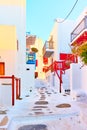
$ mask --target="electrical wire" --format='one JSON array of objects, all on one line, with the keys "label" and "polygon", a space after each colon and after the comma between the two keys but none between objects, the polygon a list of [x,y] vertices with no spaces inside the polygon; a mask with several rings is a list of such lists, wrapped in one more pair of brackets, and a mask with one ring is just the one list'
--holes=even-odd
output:
[{"label": "electrical wire", "polygon": [[76,0],[76,1],[73,6],[69,13],[68,14],[62,21],[58,21],[56,20],[57,23],[62,23],[66,21],[64,20],[68,20],[67,19],[70,15],[74,9],[77,4],[77,2],[80,0]]}]

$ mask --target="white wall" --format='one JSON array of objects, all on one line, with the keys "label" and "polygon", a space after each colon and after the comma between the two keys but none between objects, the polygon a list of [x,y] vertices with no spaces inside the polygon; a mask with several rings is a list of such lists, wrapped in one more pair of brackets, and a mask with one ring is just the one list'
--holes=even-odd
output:
[{"label": "white wall", "polygon": [[81,86],[84,91],[85,89],[86,94],[87,92],[87,66],[85,66],[81,68],[82,74],[82,79]]},{"label": "white wall", "polygon": [[[58,56],[56,60],[58,61],[59,59],[59,54],[62,53],[71,53],[71,50],[69,45],[70,43],[71,38],[70,40],[70,35],[72,31],[72,29],[75,23],[74,21],[67,20],[63,23],[59,23],[58,26],[58,36],[57,34],[58,40],[57,47],[55,53],[57,53],[57,57]],[[66,69],[65,74],[62,75],[62,81],[63,79],[62,87],[63,89],[61,90],[69,89],[70,87],[70,75],[69,71],[71,70],[67,70]]]},{"label": "white wall", "polygon": [[81,82],[81,68],[80,70],[81,65],[79,64],[72,63],[70,66],[71,70],[70,68],[70,87],[71,91],[75,90],[76,89],[81,89],[81,85],[82,87]]},{"label": "white wall", "polygon": [[[73,25],[74,27],[75,22],[67,20],[68,21],[66,21],[63,23],[58,24],[58,41],[57,46],[58,44],[57,48],[56,53],[70,53],[71,52],[70,45],[69,47],[70,42],[71,38],[70,40],[70,35],[72,31]],[[58,56],[58,58],[59,58],[59,57]]]},{"label": "white wall", "polygon": [[4,85],[0,85],[0,106],[4,106],[4,107],[13,105],[12,104],[12,100],[11,97],[12,99],[11,94],[11,85],[9,86],[10,85],[6,86]]},{"label": "white wall", "polygon": [[[60,82],[58,77],[56,73],[55,74],[55,91],[56,89],[59,93],[60,87]],[[62,84],[61,83],[61,85],[62,85]]]},{"label": "white wall", "polygon": [[62,74],[62,79],[63,81],[62,86],[64,90],[66,89],[70,89],[70,69],[66,69],[68,70],[65,70],[65,74]]},{"label": "white wall", "polygon": [[21,6],[21,4],[17,5],[10,5],[10,2],[8,5],[4,4],[0,5],[0,25],[12,25],[16,26],[17,34],[17,38],[19,42],[19,51],[17,55],[17,59],[18,58],[16,63],[17,65],[16,71],[16,75],[21,78],[21,82],[22,88],[25,86],[23,81],[26,80],[26,76],[24,72],[25,72],[25,65],[26,61],[25,59],[26,55],[25,51],[26,53],[26,13],[25,15],[26,11],[25,6]]},{"label": "white wall", "polygon": [[[26,64],[25,75],[26,75],[26,79],[24,81],[25,87],[24,87],[22,92],[21,95],[23,96],[31,94],[34,92],[34,86],[35,86],[34,82],[34,78],[35,66],[34,64],[30,65],[32,64]],[[29,91],[32,90],[32,92]]]},{"label": "white wall", "polygon": [[[50,57],[50,62],[52,57],[53,57],[54,62],[55,60],[58,61],[59,59],[59,54],[62,53],[70,53],[71,51],[69,44],[70,44],[70,34],[72,31],[72,29],[75,23],[72,21],[66,20],[68,21],[66,21],[63,23],[59,23],[55,22],[54,25],[54,26],[51,33],[50,34],[49,39],[52,34],[53,38],[54,44],[54,49],[55,51],[51,58]],[[69,77],[69,73],[67,72],[66,71],[66,76],[63,76],[63,84],[62,84],[64,88],[69,87],[69,79],[70,81]],[[59,80],[56,74],[55,76],[55,87],[56,85],[59,90]],[[52,73],[49,73],[50,81],[51,86],[52,84],[52,79],[53,81],[52,77]],[[66,78],[67,76],[67,80],[66,82]]]}]

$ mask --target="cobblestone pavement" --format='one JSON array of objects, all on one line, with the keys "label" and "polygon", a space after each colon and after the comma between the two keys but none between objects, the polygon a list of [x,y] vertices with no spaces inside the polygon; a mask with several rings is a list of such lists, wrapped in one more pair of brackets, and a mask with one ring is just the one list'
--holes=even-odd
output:
[{"label": "cobblestone pavement", "polygon": [[[49,91],[44,88],[45,89],[39,89],[29,95],[27,95],[21,100],[19,100],[17,101],[15,106],[11,108],[10,108],[6,111],[8,118],[12,119],[11,120],[8,125],[7,130],[37,130],[38,127],[38,130],[87,130],[87,128],[86,124],[83,120],[83,116],[81,112],[82,109],[81,104],[74,101],[72,99],[69,94],[61,93],[61,94],[56,92],[53,90]],[[42,128],[38,126],[47,126],[43,128]],[[64,107],[56,107],[59,106],[59,105]]]}]

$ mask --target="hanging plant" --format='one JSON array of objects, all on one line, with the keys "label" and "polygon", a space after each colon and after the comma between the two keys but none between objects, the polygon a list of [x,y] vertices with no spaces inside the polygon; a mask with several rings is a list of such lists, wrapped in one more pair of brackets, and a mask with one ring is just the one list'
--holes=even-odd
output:
[{"label": "hanging plant", "polygon": [[38,49],[34,47],[31,48],[32,52],[37,53],[38,51]]},{"label": "hanging plant", "polygon": [[85,42],[80,45],[76,45],[72,48],[71,49],[72,53],[80,57],[83,63],[87,65],[87,42]]}]

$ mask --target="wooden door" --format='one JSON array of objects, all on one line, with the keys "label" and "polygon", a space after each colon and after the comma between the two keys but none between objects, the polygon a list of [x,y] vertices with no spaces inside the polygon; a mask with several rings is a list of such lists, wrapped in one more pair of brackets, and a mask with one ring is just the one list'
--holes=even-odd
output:
[{"label": "wooden door", "polygon": [[5,75],[5,63],[4,62],[0,62],[0,75]]}]

